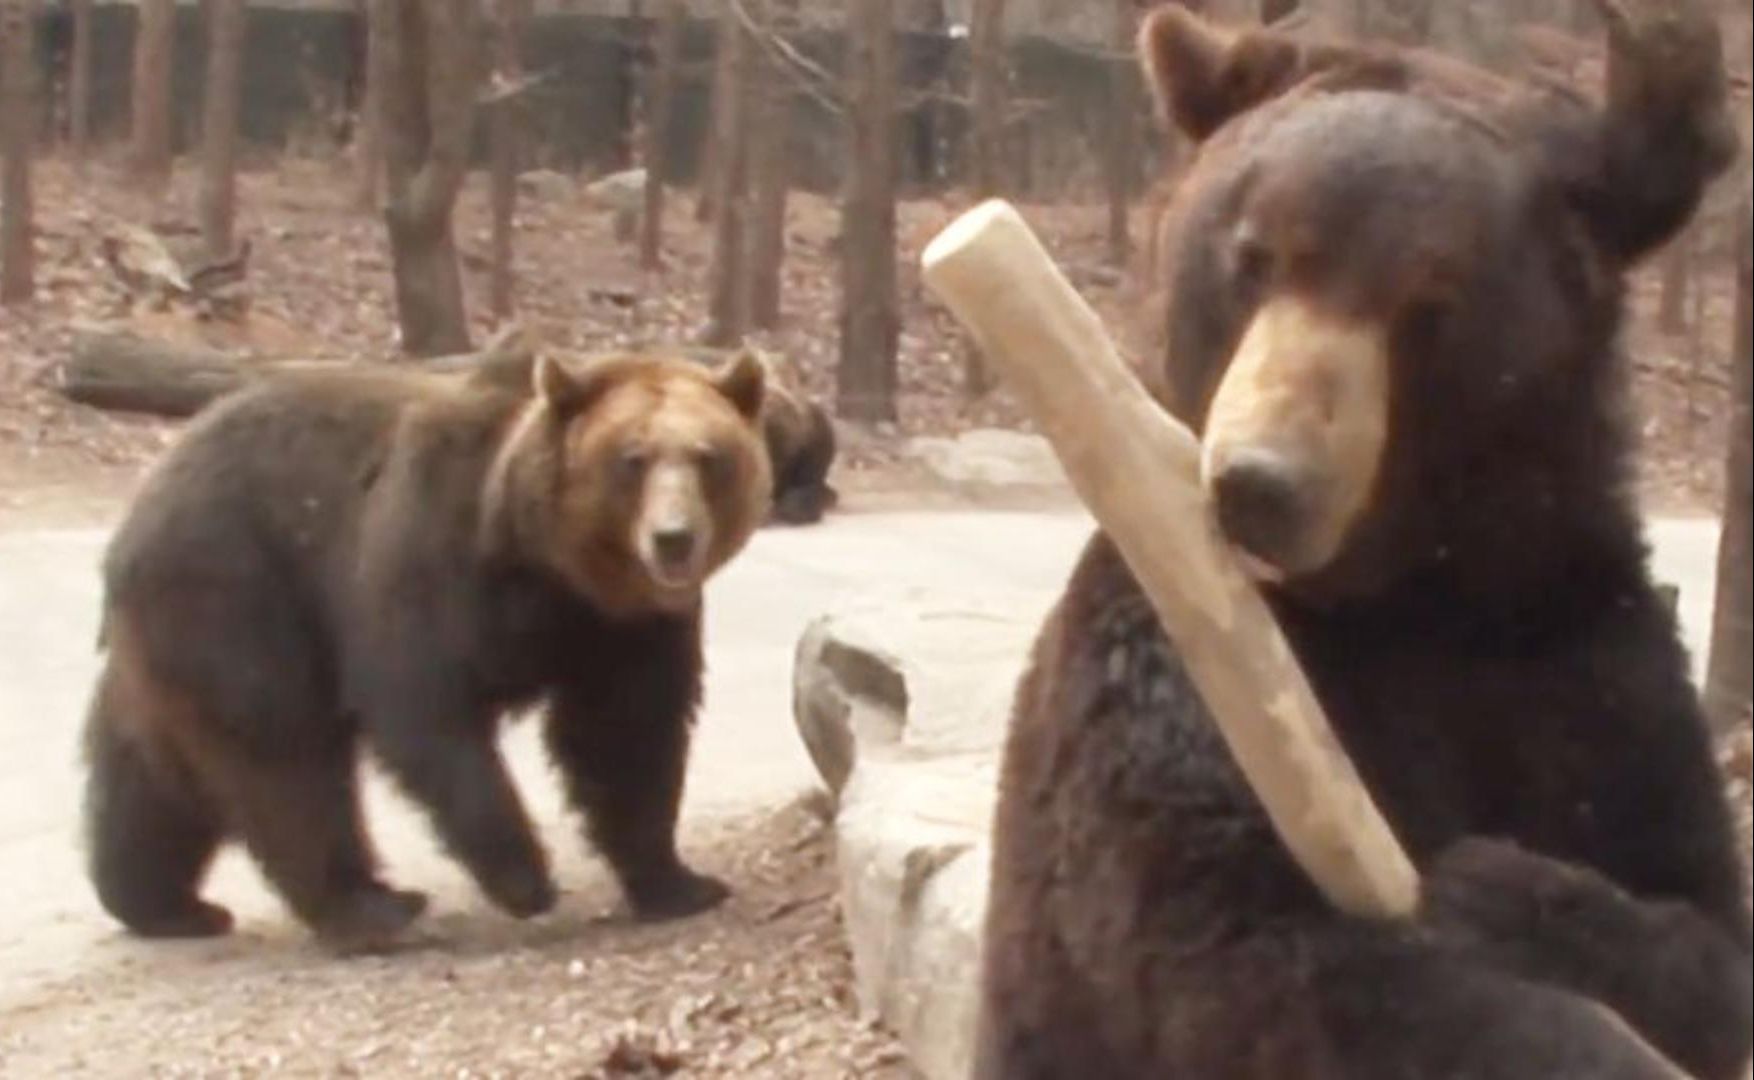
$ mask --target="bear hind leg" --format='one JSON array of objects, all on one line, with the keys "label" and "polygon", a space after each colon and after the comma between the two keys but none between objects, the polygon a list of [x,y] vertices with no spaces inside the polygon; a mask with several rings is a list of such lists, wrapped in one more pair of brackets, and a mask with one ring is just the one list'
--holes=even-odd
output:
[{"label": "bear hind leg", "polygon": [[774,522],[797,526],[817,524],[838,504],[838,493],[825,483],[808,483],[777,490],[770,516]]},{"label": "bear hind leg", "polygon": [[200,899],[197,891],[224,836],[218,820],[190,783],[178,783],[178,767],[167,747],[147,747],[128,729],[114,673],[108,668],[100,678],[88,718],[85,743],[88,772],[85,807],[90,876],[103,908],[135,934],[150,938],[196,938],[229,933],[234,921],[228,910]]},{"label": "bear hind leg", "polygon": [[233,748],[208,747],[199,765],[212,787],[220,792],[232,828],[282,899],[327,948],[346,953],[388,949],[425,910],[427,898],[419,892],[390,888],[378,878],[362,815],[352,741],[337,747],[307,753],[288,762],[268,762]]}]

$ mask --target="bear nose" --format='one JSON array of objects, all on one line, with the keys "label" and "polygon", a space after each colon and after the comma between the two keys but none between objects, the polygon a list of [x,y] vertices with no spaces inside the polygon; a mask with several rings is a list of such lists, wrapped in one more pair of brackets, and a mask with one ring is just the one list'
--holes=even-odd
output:
[{"label": "bear nose", "polygon": [[1299,545],[1307,503],[1307,483],[1302,471],[1286,455],[1267,449],[1246,447],[1233,450],[1210,480],[1218,523],[1227,538],[1251,555],[1287,570]]},{"label": "bear nose", "polygon": [[695,543],[694,531],[686,527],[669,527],[657,530],[652,535],[652,543],[653,549],[659,560],[668,565],[679,565],[687,562],[693,554]]}]

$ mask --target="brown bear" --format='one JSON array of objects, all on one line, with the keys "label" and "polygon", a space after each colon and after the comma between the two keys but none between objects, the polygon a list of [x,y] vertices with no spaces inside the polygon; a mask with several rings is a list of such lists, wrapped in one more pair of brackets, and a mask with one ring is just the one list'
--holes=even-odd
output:
[{"label": "brown bear", "polygon": [[542,358],[515,387],[395,373],[294,377],[242,391],[208,409],[150,475],[106,551],[103,645],[108,651],[87,721],[89,868],[102,906],[137,934],[168,937],[225,933],[231,915],[197,895],[206,869],[222,841],[240,840],[296,916],[324,941],[345,949],[388,944],[425,906],[421,895],[392,888],[378,876],[355,785],[359,755],[368,747],[430,816],[443,842],[499,907],[521,917],[548,911],[557,899],[546,861],[496,747],[497,720],[509,710],[544,703],[546,746],[593,840],[641,917],[681,916],[717,904],[727,887],[686,867],[674,843],[689,740],[702,685],[702,584],[744,546],[766,513],[770,480],[759,429],[766,369],[751,355],[711,371],[670,355],[618,355],[575,366]]},{"label": "brown bear", "polygon": [[1040,636],[1018,694],[1000,779],[975,1075],[985,1080],[1184,1078],[1188,1080],[1741,1080],[1751,1039],[1750,920],[1729,814],[1677,625],[1653,586],[1631,476],[1625,361],[1617,346],[1627,268],[1681,228],[1733,151],[1718,30],[1700,5],[1673,0],[1603,3],[1612,23],[1606,100],[1519,84],[1428,53],[1310,43],[1276,30],[1226,30],[1173,5],[1147,16],[1139,45],[1162,110],[1199,148],[1163,224],[1166,346],[1153,382],[1164,403],[1203,435],[1202,481],[1217,528],[1247,557],[1330,719],[1425,882],[1417,916],[1397,923],[1353,919],[1334,910],[1290,857],[1215,728],[1170,641],[1116,548],[1100,533],[1090,542]]},{"label": "brown bear", "polygon": [[835,428],[825,408],[805,395],[799,375],[780,355],[760,353],[768,368],[768,392],[763,414],[763,432],[773,471],[772,522],[793,525],[815,524],[839,504],[839,493],[828,480],[838,449]]}]

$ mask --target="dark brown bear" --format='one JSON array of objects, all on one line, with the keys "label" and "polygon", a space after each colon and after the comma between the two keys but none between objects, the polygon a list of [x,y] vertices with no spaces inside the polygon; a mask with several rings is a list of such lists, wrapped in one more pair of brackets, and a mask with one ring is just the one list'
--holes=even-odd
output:
[{"label": "dark brown bear", "polygon": [[309,377],[248,389],[208,410],[150,476],[106,553],[104,643],[109,651],[87,723],[90,871],[103,906],[133,931],[150,937],[222,934],[232,918],[198,896],[205,870],[222,841],[241,840],[293,912],[321,937],[343,948],[384,944],[421,912],[425,899],[382,882],[361,817],[355,768],[368,747],[431,817],[444,843],[498,906],[521,917],[547,911],[557,900],[544,855],[496,748],[497,721],[508,710],[544,702],[546,745],[593,840],[642,917],[681,916],[716,904],[727,888],[683,864],[674,835],[702,673],[701,586],[744,545],[766,513],[769,483],[757,425],[764,401],[765,368],[747,355],[715,372],[676,358],[622,355],[575,367],[541,359],[521,386],[501,387],[415,375]]},{"label": "dark brown bear", "polygon": [[1166,404],[1204,434],[1203,481],[1220,528],[1247,555],[1339,734],[1425,878],[1422,911],[1406,924],[1369,923],[1338,915],[1290,858],[1227,751],[1147,601],[1109,540],[1093,539],[1041,636],[1019,694],[1000,787],[977,1074],[983,1080],[1676,1080],[1739,1080],[1750,1058],[1749,915],[1728,812],[1675,622],[1653,587],[1630,479],[1624,361],[1616,346],[1627,268],[1679,229],[1731,155],[1718,31],[1692,4],[1614,2],[1609,93],[1604,103],[1523,86],[1430,55],[1309,45],[1269,30],[1228,34],[1174,6],[1149,16],[1140,44],[1164,113],[1201,146],[1163,226],[1164,269],[1170,282],[1166,359],[1154,379]]},{"label": "dark brown bear", "polygon": [[768,392],[763,414],[763,432],[773,471],[773,497],[771,521],[799,526],[817,523],[839,504],[839,495],[828,478],[838,450],[835,430],[826,409],[805,395],[796,372],[778,356],[763,355],[768,367]]}]

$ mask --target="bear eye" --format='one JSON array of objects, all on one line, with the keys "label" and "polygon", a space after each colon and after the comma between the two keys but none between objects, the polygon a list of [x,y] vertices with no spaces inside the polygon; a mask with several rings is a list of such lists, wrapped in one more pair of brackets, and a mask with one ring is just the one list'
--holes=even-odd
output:
[{"label": "bear eye", "polygon": [[643,476],[648,464],[648,456],[643,450],[636,448],[627,448],[619,452],[613,460],[611,466],[612,474],[617,484],[628,485],[636,484]]},{"label": "bear eye", "polygon": [[1253,229],[1245,227],[1238,231],[1230,253],[1232,277],[1238,291],[1246,296],[1252,296],[1260,292],[1270,280],[1274,269],[1274,254]]},{"label": "bear eye", "polygon": [[728,480],[733,469],[733,456],[727,447],[720,445],[701,446],[697,451],[697,464],[702,474],[709,483],[720,483]]}]

